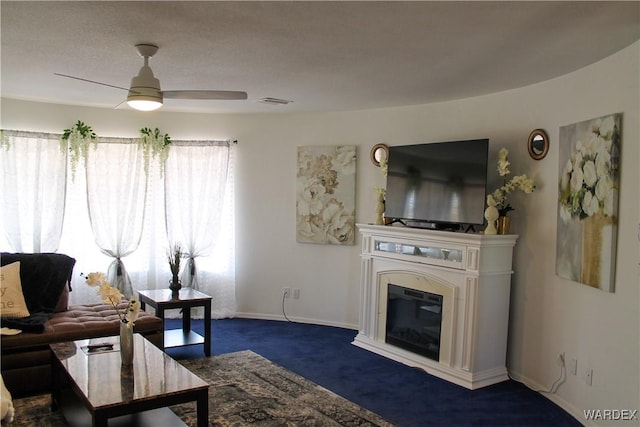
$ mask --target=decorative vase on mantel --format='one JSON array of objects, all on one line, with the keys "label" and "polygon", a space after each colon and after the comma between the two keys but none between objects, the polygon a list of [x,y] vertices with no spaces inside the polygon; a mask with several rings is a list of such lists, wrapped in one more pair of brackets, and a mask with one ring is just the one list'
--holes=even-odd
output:
[{"label": "decorative vase on mantel", "polygon": [[131,366],[133,363],[134,348],[133,337],[133,327],[129,327],[128,322],[120,322],[120,351],[122,363],[122,366]]},{"label": "decorative vase on mantel", "polygon": [[386,190],[382,188],[376,188],[375,190],[377,194],[377,198],[375,210],[375,216],[374,225],[384,225],[385,223],[384,215],[385,209],[385,200]]},{"label": "decorative vase on mantel", "polygon": [[384,225],[384,213],[385,209],[384,200],[384,194],[380,193],[379,192],[376,205],[376,209],[375,224],[378,225]]},{"label": "decorative vase on mantel", "polygon": [[509,234],[510,222],[510,217],[506,216],[500,216],[497,221],[498,225],[497,226],[497,234],[506,235],[504,234]]}]

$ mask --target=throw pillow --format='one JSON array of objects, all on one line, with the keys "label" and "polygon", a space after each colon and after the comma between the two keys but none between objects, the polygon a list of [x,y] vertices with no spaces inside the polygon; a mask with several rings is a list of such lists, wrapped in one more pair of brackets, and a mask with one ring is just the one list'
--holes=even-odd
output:
[{"label": "throw pillow", "polygon": [[23,294],[20,276],[20,262],[14,262],[0,268],[0,313],[1,317],[14,318],[19,318],[28,317],[30,314],[27,308]]}]

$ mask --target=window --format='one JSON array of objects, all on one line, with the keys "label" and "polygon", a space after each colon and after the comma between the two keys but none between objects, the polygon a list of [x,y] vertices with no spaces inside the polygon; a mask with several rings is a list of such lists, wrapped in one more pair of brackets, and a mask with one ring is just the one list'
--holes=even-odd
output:
[{"label": "window", "polygon": [[[166,257],[169,246],[166,230],[178,223],[181,233],[170,232],[174,237],[193,238],[195,232],[202,239],[190,245],[198,245],[196,262],[198,274],[197,288],[213,297],[212,317],[217,318],[232,316],[236,311],[235,292],[233,185],[234,145],[227,142],[213,141],[173,141],[163,174],[155,160],[149,164],[147,189],[144,199],[144,218],[137,248],[122,260],[130,277],[134,290],[167,288],[171,277]],[[66,172],[69,168],[64,160],[56,169],[63,169],[63,185],[55,191],[42,191],[39,186],[31,184],[21,186],[21,192],[36,201],[54,193],[58,208],[43,208],[42,223],[57,215],[64,215],[58,247],[44,246],[43,250],[13,243],[17,221],[4,222],[8,214],[21,219],[24,212],[33,209],[30,205],[19,205],[11,197],[3,196],[2,205],[4,211],[2,250],[31,252],[54,251],[70,255],[77,260],[72,283],[71,303],[99,302],[93,289],[85,285],[81,274],[96,271],[105,272],[114,259],[97,246],[88,206],[87,175],[80,164],[73,180]],[[22,132],[18,136],[6,131],[3,135],[8,144],[8,149],[3,149],[0,160],[4,170],[1,185],[3,195],[11,193],[4,190],[17,186],[20,174],[7,174],[11,167],[16,167],[15,153],[27,147],[45,144],[50,150],[54,147],[59,152],[59,135],[42,135]],[[110,180],[122,174],[124,165],[118,156],[108,149],[107,144],[135,144],[136,140],[101,138],[97,148],[89,151],[87,167],[107,171],[99,176],[99,180]],[[97,207],[107,212],[118,201],[105,197]],[[202,179],[225,180],[221,185],[203,185]],[[37,174],[36,162],[25,161],[30,174]],[[198,227],[194,227],[194,215],[191,208],[200,214]],[[212,170],[219,171],[226,164],[225,173],[212,177]],[[21,223],[22,228],[37,228],[31,220],[29,225]],[[165,194],[171,195],[168,207],[165,211]],[[206,211],[214,205],[220,208],[218,213]],[[166,215],[174,219],[167,226]],[[223,161],[215,156],[227,156]],[[221,150],[212,147],[226,147]]]}]

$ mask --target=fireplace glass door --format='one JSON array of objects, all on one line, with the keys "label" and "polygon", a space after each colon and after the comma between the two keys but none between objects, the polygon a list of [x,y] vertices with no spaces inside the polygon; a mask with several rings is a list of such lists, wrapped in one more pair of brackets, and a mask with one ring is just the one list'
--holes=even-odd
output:
[{"label": "fireplace glass door", "polygon": [[437,361],[439,362],[443,301],[444,296],[407,288],[392,284],[388,284],[388,291],[386,334],[385,339],[386,343],[405,349]]}]

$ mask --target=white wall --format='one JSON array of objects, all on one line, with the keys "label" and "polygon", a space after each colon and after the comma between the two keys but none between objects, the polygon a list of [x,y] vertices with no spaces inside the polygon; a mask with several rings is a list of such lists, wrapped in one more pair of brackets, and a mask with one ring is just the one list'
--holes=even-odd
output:
[{"label": "white wall", "polygon": [[[140,126],[158,127],[175,139],[238,138],[237,177],[237,272],[239,312],[246,317],[281,318],[281,287],[301,288],[300,300],[287,300],[287,314],[293,319],[356,328],[358,323],[359,245],[346,247],[300,244],[295,242],[295,186],[296,146],[316,144],[353,144],[358,145],[357,222],[371,222],[374,216],[375,188],[384,184],[380,171],[369,162],[369,150],[374,143],[404,144],[490,137],[492,165],[501,146],[509,148],[513,173],[527,173],[536,179],[538,189],[533,195],[516,199],[511,229],[520,235],[515,252],[508,362],[513,375],[539,388],[548,388],[560,374],[555,361],[559,351],[578,360],[578,376],[569,375],[553,399],[582,419],[582,409],[639,409],[639,308],[640,304],[638,264],[639,184],[639,42],[609,58],[566,76],[521,89],[453,102],[379,110],[314,114],[202,115],[157,112],[150,113],[70,107],[2,99],[1,128],[57,132],[81,119],[102,136],[135,137]],[[623,112],[623,132],[616,293],[605,293],[555,276],[555,245],[558,167],[558,134],[561,126],[616,112]],[[548,156],[540,162],[529,159],[525,145],[530,130],[544,128],[552,140]],[[587,367],[594,369],[593,386],[587,386],[582,378]]]}]

